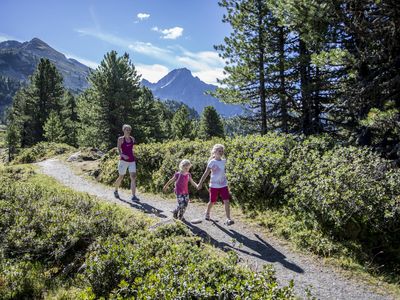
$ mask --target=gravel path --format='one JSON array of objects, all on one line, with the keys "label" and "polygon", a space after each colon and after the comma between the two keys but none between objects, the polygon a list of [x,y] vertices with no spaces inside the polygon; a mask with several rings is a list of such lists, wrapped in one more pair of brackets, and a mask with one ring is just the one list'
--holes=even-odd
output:
[{"label": "gravel path", "polygon": [[[321,260],[291,251],[276,239],[270,237],[266,239],[255,227],[239,222],[229,226],[223,224],[225,219],[222,204],[214,206],[212,213],[213,221],[207,221],[197,224],[186,223],[193,232],[207,240],[217,247],[225,250],[230,249],[234,250],[239,254],[243,261],[253,269],[259,269],[265,264],[272,264],[276,271],[276,275],[280,283],[287,285],[292,278],[295,283],[295,291],[301,297],[305,297],[305,289],[311,286],[312,294],[319,299],[396,299],[389,295],[382,295],[372,291],[370,287],[357,282],[351,278],[344,278],[330,266],[324,265]],[[175,201],[171,199],[166,199],[156,195],[138,194],[141,203],[131,203],[128,191],[120,191],[121,201],[113,198],[113,189],[86,179],[77,175],[64,163],[56,159],[50,159],[37,164],[43,173],[53,177],[63,184],[75,190],[85,192],[111,202],[127,205],[135,209],[139,209],[160,220],[159,224],[171,222],[172,215],[171,211],[175,206]],[[185,215],[187,220],[204,217],[205,204],[197,203],[190,203]]]}]

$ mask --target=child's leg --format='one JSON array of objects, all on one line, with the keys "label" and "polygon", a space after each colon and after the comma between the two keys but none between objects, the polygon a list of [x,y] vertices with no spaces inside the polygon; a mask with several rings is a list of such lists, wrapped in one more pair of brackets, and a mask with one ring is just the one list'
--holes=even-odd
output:
[{"label": "child's leg", "polygon": [[226,217],[228,220],[232,219],[230,217],[230,204],[229,200],[223,200],[224,204],[225,211],[226,215]]},{"label": "child's leg", "polygon": [[182,201],[180,202],[178,216],[179,219],[182,219],[188,205],[189,199],[189,195],[186,195],[182,196]]},{"label": "child's leg", "polygon": [[207,205],[206,216],[207,217],[211,216],[210,215],[210,212],[212,207],[214,203],[211,201],[209,201]]},{"label": "child's leg", "polygon": [[224,187],[220,189],[221,195],[221,197],[223,201],[226,215],[227,220],[231,220],[230,215],[230,203],[229,198],[230,200],[230,195],[228,187]]}]

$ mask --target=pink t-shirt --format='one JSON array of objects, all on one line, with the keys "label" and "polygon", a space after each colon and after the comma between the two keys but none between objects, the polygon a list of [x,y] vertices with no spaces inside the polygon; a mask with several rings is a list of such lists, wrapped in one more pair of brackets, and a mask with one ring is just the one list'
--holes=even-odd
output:
[{"label": "pink t-shirt", "polygon": [[189,194],[188,188],[189,178],[191,177],[191,173],[183,174],[180,172],[176,172],[175,175],[175,194],[180,195],[184,195]]},{"label": "pink t-shirt", "polygon": [[228,185],[227,179],[225,173],[225,168],[226,160],[224,159],[219,160],[213,159],[211,160],[210,160],[207,166],[207,168],[211,169],[210,183],[210,187],[215,188],[220,188],[224,187]]}]

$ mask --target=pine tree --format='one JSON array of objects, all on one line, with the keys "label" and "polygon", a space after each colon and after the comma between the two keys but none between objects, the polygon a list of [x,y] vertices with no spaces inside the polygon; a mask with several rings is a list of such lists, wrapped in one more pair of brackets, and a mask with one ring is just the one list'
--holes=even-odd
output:
[{"label": "pine tree", "polygon": [[267,59],[266,55],[268,44],[268,30],[267,26],[271,13],[264,0],[248,0],[244,1],[236,0],[225,0],[219,2],[219,5],[227,10],[227,14],[224,15],[223,22],[228,23],[232,26],[233,30],[230,36],[224,39],[224,44],[215,46],[215,49],[219,51],[221,56],[227,63],[224,69],[227,77],[219,81],[226,88],[218,88],[215,94],[217,97],[228,103],[247,103],[252,107],[253,111],[251,118],[256,119],[261,125],[261,134],[267,133],[267,105],[266,84],[267,80],[265,70],[265,66]]},{"label": "pine tree", "polygon": [[139,108],[138,102],[141,95],[140,82],[140,77],[137,72],[127,53],[118,58],[116,50],[107,53],[97,69],[90,75],[89,80],[92,86],[84,92],[79,98],[78,103],[78,115],[81,122],[79,132],[79,141],[80,145],[90,145],[108,149],[115,147],[117,138],[121,133],[122,124],[129,124],[133,127],[133,136],[136,130],[140,131],[140,125],[137,121],[142,112]]},{"label": "pine tree", "polygon": [[67,138],[66,139],[66,134],[64,130],[64,127],[60,118],[59,114],[55,113],[57,112],[52,111],[49,116],[43,127],[44,131],[44,135],[47,141],[51,142],[62,143],[66,142]]},{"label": "pine tree", "polygon": [[171,126],[172,136],[175,139],[191,138],[192,130],[192,122],[189,116],[189,111],[186,106],[181,106],[178,110],[174,115],[173,117]]},{"label": "pine tree", "polygon": [[77,139],[77,132],[78,122],[77,107],[76,100],[73,94],[68,90],[64,95],[62,101],[61,121],[64,129],[66,133],[66,137],[65,142],[70,145],[74,146],[78,146]]},{"label": "pine tree", "polygon": [[204,109],[200,119],[199,134],[200,137],[205,139],[209,139],[213,137],[224,137],[224,129],[223,124],[219,115],[215,109],[215,108],[211,106],[208,106],[204,108]]},{"label": "pine tree", "polygon": [[47,59],[41,59],[34,74],[31,78],[31,84],[27,92],[28,101],[27,104],[27,110],[26,114],[32,116],[31,120],[33,144],[34,143],[44,140],[44,129],[43,127],[51,111],[54,111],[60,114],[62,107],[61,103],[64,92],[62,77],[54,65]]},{"label": "pine tree", "polygon": [[64,93],[64,89],[62,84],[63,80],[56,68],[48,59],[41,59],[34,74],[30,78],[31,81],[29,85],[20,89],[14,97],[13,106],[10,111],[11,116],[9,116],[11,121],[10,125],[20,131],[19,140],[15,142],[23,147],[30,146],[45,139],[44,134],[44,125],[51,111],[61,114],[62,106],[62,98]]}]

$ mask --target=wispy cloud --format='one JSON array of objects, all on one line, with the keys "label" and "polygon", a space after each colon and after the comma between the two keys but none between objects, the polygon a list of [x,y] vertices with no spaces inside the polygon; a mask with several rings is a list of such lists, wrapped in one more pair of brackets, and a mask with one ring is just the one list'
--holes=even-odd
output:
[{"label": "wispy cloud", "polygon": [[144,13],[138,13],[137,16],[137,18],[141,20],[141,21],[149,18],[150,16],[150,14]]},{"label": "wispy cloud", "polygon": [[118,36],[91,29],[76,29],[76,31],[82,35],[90,36],[106,42],[108,43],[122,48],[129,49],[135,52],[148,56],[166,61],[170,61],[172,53],[170,50],[161,48],[155,46],[150,43],[147,43],[139,41],[135,41],[128,39],[122,38]]},{"label": "wispy cloud", "polygon": [[16,38],[3,33],[0,33],[0,42],[6,41],[9,40],[13,40],[17,41],[22,42],[22,40]]},{"label": "wispy cloud", "polygon": [[83,58],[80,57],[72,54],[67,53],[64,55],[68,58],[74,59],[87,66],[93,69],[96,69],[98,67],[99,63],[95,62],[94,61]]},{"label": "wispy cloud", "polygon": [[164,35],[160,38],[167,39],[176,39],[181,36],[182,36],[183,32],[184,29],[180,27],[175,27],[168,29],[161,29],[156,26],[157,27],[153,27],[152,30],[163,34]]},{"label": "wispy cloud", "polygon": [[[178,45],[172,46],[165,48],[158,47],[150,43],[122,38],[115,35],[96,30],[88,29],[75,29],[79,34],[90,36],[118,47],[143,55],[150,57],[156,62],[162,62],[162,64],[145,65],[141,65],[140,69],[145,79],[152,81],[156,81],[165,75],[169,69],[186,67],[192,71],[195,76],[208,83],[213,84],[217,84],[217,78],[224,78],[223,72],[224,62],[215,51],[206,51],[192,52]],[[157,77],[157,70],[159,73]]]},{"label": "wispy cloud", "polygon": [[149,65],[141,64],[140,64],[135,65],[135,66],[137,70],[142,76],[142,78],[144,78],[151,82],[155,83],[156,82],[167,74],[168,74],[169,70],[166,66],[158,64]]}]

